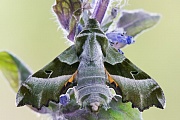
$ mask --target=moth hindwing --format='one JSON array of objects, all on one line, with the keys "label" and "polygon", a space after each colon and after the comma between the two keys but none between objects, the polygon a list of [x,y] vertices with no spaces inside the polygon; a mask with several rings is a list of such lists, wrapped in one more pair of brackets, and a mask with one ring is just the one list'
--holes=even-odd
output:
[{"label": "moth hindwing", "polygon": [[122,102],[132,102],[132,106],[137,108],[141,111],[150,107],[154,105],[160,108],[164,108],[165,102],[164,94],[162,90],[156,82],[148,75],[144,72],[138,68],[123,55],[118,53],[119,52],[109,45],[108,39],[99,27],[99,23],[94,19],[89,19],[86,26],[76,37],[75,45],[72,46],[63,52],[63,53],[42,69],[31,76],[23,83],[17,95],[17,102],[18,106],[27,105],[25,104],[31,105],[39,109],[43,106],[48,106],[49,101],[59,102],[59,98],[60,94],[64,91],[68,82],[72,82],[77,83],[73,88],[76,100],[79,105],[83,107],[89,108],[93,111],[98,111],[99,107],[103,105],[103,108],[108,109],[109,104],[113,97],[113,95],[109,87],[113,87],[117,94],[122,96]]}]

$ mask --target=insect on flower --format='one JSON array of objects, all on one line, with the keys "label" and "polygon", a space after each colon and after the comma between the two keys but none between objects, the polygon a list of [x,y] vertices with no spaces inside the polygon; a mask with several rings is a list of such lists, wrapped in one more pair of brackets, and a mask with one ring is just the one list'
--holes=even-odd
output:
[{"label": "insect on flower", "polygon": [[[48,106],[49,101],[59,102],[59,96],[64,93],[66,93],[67,88],[73,87],[76,100],[77,103],[83,108],[89,109],[94,112],[98,111],[100,107],[107,109],[109,108],[109,104],[114,97],[110,91],[110,87],[114,89],[118,95],[122,96],[122,102],[131,102],[133,107],[135,107],[142,111],[154,105],[160,108],[164,108],[165,102],[164,94],[162,90],[156,82],[148,75],[144,72],[138,68],[131,62],[111,46],[104,32],[100,30],[100,26],[98,22],[94,19],[88,19],[86,26],[76,37],[75,44],[71,46],[51,62],[43,68],[35,73],[26,80],[21,86],[17,95],[17,106],[27,105],[31,105],[36,108],[41,109],[42,106]],[[45,71],[52,71],[50,74]]]},{"label": "insect on flower", "polygon": [[[109,3],[113,2],[109,0],[57,0],[53,8],[62,28],[68,33],[66,38],[75,44],[73,44],[43,68],[33,74],[30,69],[26,66],[16,57],[12,54],[6,51],[0,52],[0,69],[7,79],[14,91],[17,92],[16,100],[17,106],[27,105],[33,111],[43,114],[49,114],[55,120],[63,119],[76,120],[83,119],[87,120],[91,119],[116,120],[123,119],[134,120],[138,120],[142,119],[141,112],[150,107],[155,106],[163,109],[165,106],[165,97],[163,91],[156,81],[126,58],[121,50],[124,46],[132,44],[135,42],[134,38],[144,30],[154,26],[158,21],[160,17],[158,14],[152,14],[143,10],[134,10],[130,11],[120,9],[128,2],[125,0],[123,6],[112,6],[113,8],[108,7]],[[121,4],[123,0],[115,2]],[[107,12],[108,8],[112,12]]]}]

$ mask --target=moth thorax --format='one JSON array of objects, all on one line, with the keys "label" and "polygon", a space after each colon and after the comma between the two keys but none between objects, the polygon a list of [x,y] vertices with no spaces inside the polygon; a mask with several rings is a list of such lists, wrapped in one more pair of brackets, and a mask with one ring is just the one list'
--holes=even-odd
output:
[{"label": "moth thorax", "polygon": [[104,85],[97,84],[96,86],[95,84],[91,86],[86,86],[79,88],[81,87],[75,87],[75,95],[77,103],[82,107],[89,108],[94,112],[98,111],[99,107],[102,107],[106,109],[108,108],[108,105],[112,98],[112,95],[108,86]]}]

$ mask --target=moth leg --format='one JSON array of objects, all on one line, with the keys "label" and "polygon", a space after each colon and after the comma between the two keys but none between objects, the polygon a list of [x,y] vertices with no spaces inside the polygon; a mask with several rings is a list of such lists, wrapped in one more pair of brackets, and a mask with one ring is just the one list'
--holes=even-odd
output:
[{"label": "moth leg", "polygon": [[[112,99],[114,99],[117,103],[118,99],[116,99],[116,95],[117,96],[121,98],[123,97],[121,95],[117,95],[114,89],[113,88],[109,88],[112,94]],[[118,85],[113,79],[110,75],[107,70],[105,70],[107,75],[108,75],[109,84],[110,82],[112,84],[113,82],[116,86],[117,88]]]},{"label": "moth leg", "polygon": [[[70,101],[70,97],[73,93],[74,95],[74,91],[73,88],[69,88],[65,94],[61,94],[59,98],[60,102],[60,104],[64,106],[67,105]],[[72,83],[74,80],[76,76],[77,72],[78,71],[76,71],[69,80],[65,83],[65,86],[66,88],[68,83]]]},{"label": "moth leg", "polygon": [[118,98],[117,100],[115,96],[112,98],[117,102],[118,102]]},{"label": "moth leg", "polygon": [[74,89],[73,88],[69,88],[66,93],[66,94],[70,94],[68,95],[70,96],[74,94]]},{"label": "moth leg", "polygon": [[[112,95],[112,99],[114,99],[117,103],[118,100],[116,98],[117,95],[114,89],[113,88],[109,88]],[[118,94],[118,96],[119,96],[119,95]]]}]

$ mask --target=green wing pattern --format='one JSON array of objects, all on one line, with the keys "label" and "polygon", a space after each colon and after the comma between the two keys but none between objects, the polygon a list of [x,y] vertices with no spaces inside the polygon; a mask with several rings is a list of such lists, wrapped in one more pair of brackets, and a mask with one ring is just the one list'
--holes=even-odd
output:
[{"label": "green wing pattern", "polygon": [[[104,64],[106,69],[110,75],[111,79],[113,79],[117,86],[116,91],[116,92],[122,96],[122,101],[125,102],[132,102],[132,106],[138,108],[140,112],[154,105],[159,108],[164,108],[165,104],[165,99],[164,94],[162,90],[158,84],[148,75],[137,67],[130,61],[121,54],[116,54],[119,53],[115,50],[111,48],[108,49],[111,49],[109,53],[107,53],[109,57],[105,59]],[[114,54],[117,57],[110,56]],[[117,62],[117,59],[119,59],[119,62]]]},{"label": "green wing pattern", "polygon": [[40,109],[43,105],[48,107],[49,101],[59,102],[59,97],[63,87],[65,86],[69,79],[72,79],[73,75],[76,71],[78,67],[79,63],[79,61],[75,51],[76,51],[74,45],[70,47],[57,57],[51,62],[46,66],[31,76],[24,82],[22,84],[17,94],[16,103],[17,101],[17,106],[30,105],[38,109]]}]

